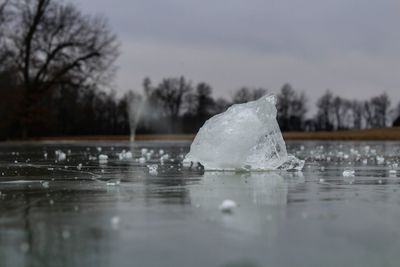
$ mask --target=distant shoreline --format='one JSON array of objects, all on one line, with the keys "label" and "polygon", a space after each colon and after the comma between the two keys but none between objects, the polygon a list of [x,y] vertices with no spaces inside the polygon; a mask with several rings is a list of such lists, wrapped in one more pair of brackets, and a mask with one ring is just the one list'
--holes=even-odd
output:
[{"label": "distant shoreline", "polygon": [[[285,132],[283,135],[285,140],[359,140],[372,141],[377,140],[381,141],[400,140],[400,127],[394,127],[390,128],[357,130],[356,130],[325,132]],[[43,137],[31,138],[27,140],[20,140],[23,141],[104,141],[130,141],[130,135],[94,135],[92,136],[69,136]],[[141,141],[160,140],[185,140],[190,141],[194,139],[195,135],[193,134],[137,134],[135,140]],[[19,140],[8,140],[11,141],[21,141]]]}]

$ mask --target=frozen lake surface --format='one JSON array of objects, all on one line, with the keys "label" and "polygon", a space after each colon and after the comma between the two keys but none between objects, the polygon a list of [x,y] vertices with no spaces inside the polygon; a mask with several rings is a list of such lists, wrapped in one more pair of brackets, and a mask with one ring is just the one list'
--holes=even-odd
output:
[{"label": "frozen lake surface", "polygon": [[[204,172],[199,168],[185,168],[180,163],[189,148],[189,142],[137,142],[133,148],[128,142],[74,143],[0,143],[0,266],[187,266],[222,266],[226,267],[289,266],[398,266],[400,261],[400,172],[397,165],[400,161],[400,142],[288,142],[288,152],[307,160],[303,172],[263,172],[258,173]],[[229,199],[236,203],[231,212],[221,212],[219,208],[222,202]]]}]

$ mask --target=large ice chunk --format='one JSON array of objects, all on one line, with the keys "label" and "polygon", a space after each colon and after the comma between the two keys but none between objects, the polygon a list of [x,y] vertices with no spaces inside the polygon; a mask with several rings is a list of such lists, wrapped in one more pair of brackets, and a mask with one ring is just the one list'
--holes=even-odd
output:
[{"label": "large ice chunk", "polygon": [[204,166],[206,170],[236,170],[240,169],[249,170],[257,170],[294,169],[301,170],[304,164],[304,161],[299,160],[293,156],[287,154],[285,143],[276,119],[277,112],[276,107],[276,99],[274,95],[267,95],[258,100],[242,104],[238,104],[231,106],[228,110],[209,119],[198,132],[190,148],[190,152],[185,157],[185,162],[199,162]]}]

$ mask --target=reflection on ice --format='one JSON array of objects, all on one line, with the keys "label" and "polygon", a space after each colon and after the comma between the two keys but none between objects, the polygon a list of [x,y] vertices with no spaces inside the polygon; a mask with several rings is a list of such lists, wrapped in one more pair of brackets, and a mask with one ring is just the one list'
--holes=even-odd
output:
[{"label": "reflection on ice", "polygon": [[[197,207],[200,211],[203,211],[206,218],[212,218],[217,221],[220,221],[228,227],[247,232],[256,232],[263,228],[266,223],[275,224],[276,230],[278,229],[279,223],[284,217],[284,209],[278,208],[286,205],[288,192],[288,183],[281,175],[275,172],[270,172],[256,173],[252,172],[239,174],[228,172],[205,172],[199,184],[191,186],[190,191],[190,197],[191,203]],[[219,214],[219,209],[224,200],[232,200],[237,206],[231,214],[227,215],[233,217],[229,219],[224,216]]]}]

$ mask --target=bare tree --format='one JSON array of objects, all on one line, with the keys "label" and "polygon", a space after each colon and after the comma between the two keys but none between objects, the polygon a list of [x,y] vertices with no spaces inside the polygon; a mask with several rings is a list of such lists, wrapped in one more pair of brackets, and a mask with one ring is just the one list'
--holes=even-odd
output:
[{"label": "bare tree", "polygon": [[315,127],[319,130],[324,130],[328,131],[333,130],[334,121],[333,120],[332,111],[333,101],[333,97],[332,93],[328,90],[327,90],[324,95],[323,95],[318,99],[317,104],[317,110],[316,121],[317,127]]},{"label": "bare tree", "polygon": [[192,87],[191,83],[187,81],[183,76],[179,78],[169,78],[163,79],[161,83],[155,88],[153,92],[159,101],[164,110],[166,116],[170,117],[174,120],[178,118],[179,115],[182,110],[182,106],[183,100],[185,95],[191,91],[192,91]]},{"label": "bare tree", "polygon": [[[18,0],[12,1],[14,9],[14,18],[11,24],[14,30],[10,35],[10,41],[12,45],[12,51],[15,55],[17,74],[24,89],[24,98],[22,114],[23,118],[22,122],[23,126],[30,122],[27,116],[49,90],[66,83],[76,87],[87,84],[99,86],[108,82],[113,69],[113,63],[118,54],[118,43],[115,35],[111,33],[106,20],[98,16],[94,17],[83,14],[73,5],[53,0]],[[23,135],[27,134],[25,127]]]},{"label": "bare tree", "polygon": [[7,31],[7,27],[12,15],[9,8],[10,4],[10,0],[6,0],[2,3],[0,3],[0,72],[7,71],[10,67],[9,63],[10,65],[11,54],[7,46],[7,40],[6,35]]},{"label": "bare tree", "polygon": [[360,129],[363,127],[363,123],[364,107],[363,103],[360,101],[355,100],[351,102],[351,111],[353,122],[352,124],[355,129]]},{"label": "bare tree", "polygon": [[336,130],[341,130],[351,127],[349,126],[350,118],[350,112],[351,104],[349,100],[337,96],[333,98],[332,105],[332,110],[335,117],[336,125]]},{"label": "bare tree", "polygon": [[219,98],[215,100],[215,104],[213,108],[213,114],[218,114],[224,112],[228,109],[231,104],[226,100],[223,98]]},{"label": "bare tree", "polygon": [[299,94],[294,90],[290,84],[284,84],[277,98],[278,100],[277,106],[278,112],[278,121],[282,130],[286,131],[295,130],[303,130],[304,126],[304,118],[307,111],[306,102],[307,104],[307,99],[304,93]]},{"label": "bare tree", "polygon": [[241,88],[237,90],[233,97],[233,103],[236,104],[241,103],[245,103],[251,101],[256,100],[263,96],[267,93],[267,89],[261,88],[253,88],[253,89],[246,87],[241,87]]},{"label": "bare tree", "polygon": [[203,82],[204,83],[199,83],[196,87],[195,100],[196,98],[196,115],[203,118],[208,116],[212,113],[212,109],[214,104],[214,101],[212,97],[212,90],[211,86]]},{"label": "bare tree", "polygon": [[367,127],[378,128],[386,127],[388,125],[389,119],[390,109],[390,105],[391,103],[389,98],[386,93],[384,93],[380,95],[372,98],[368,101],[366,101],[364,105],[365,109],[365,117],[367,125]]}]

